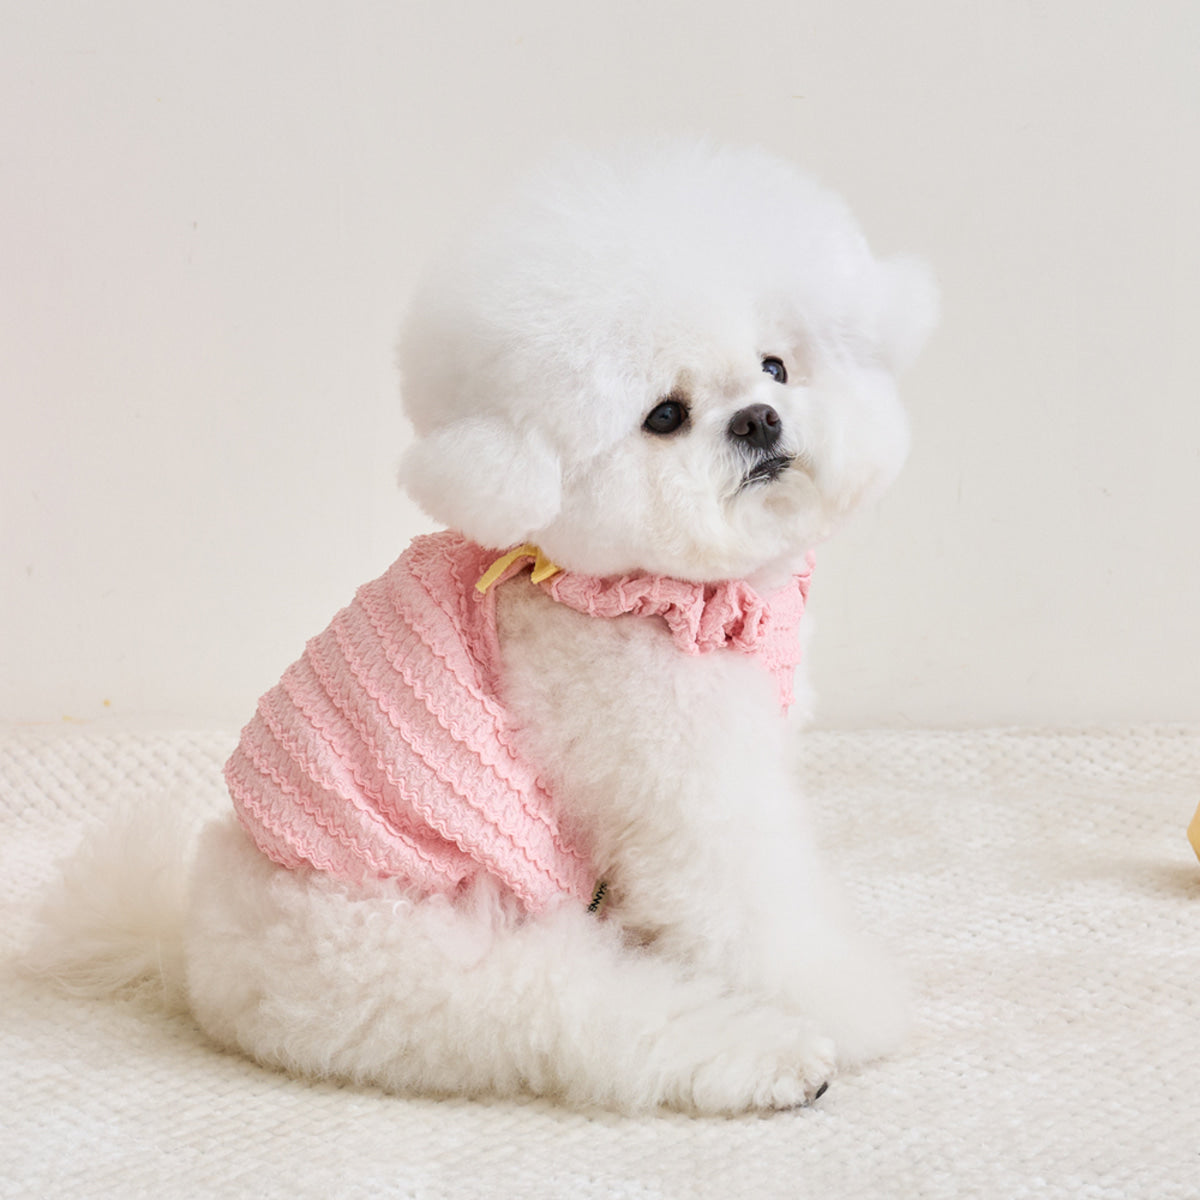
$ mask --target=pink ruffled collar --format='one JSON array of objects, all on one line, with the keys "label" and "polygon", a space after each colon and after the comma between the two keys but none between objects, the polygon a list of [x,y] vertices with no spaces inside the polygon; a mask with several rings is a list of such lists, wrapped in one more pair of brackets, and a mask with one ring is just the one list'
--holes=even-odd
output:
[{"label": "pink ruffled collar", "polygon": [[481,580],[481,591],[534,566],[533,581],[558,602],[590,616],[610,618],[626,615],[662,618],[679,650],[696,656],[726,649],[753,656],[775,677],[781,706],[786,710],[794,700],[794,671],[801,658],[798,627],[805,611],[814,559],[810,553],[805,570],[796,574],[783,586],[761,595],[744,580],[698,583],[644,573],[600,578],[558,569],[531,546],[522,546],[503,556]]}]

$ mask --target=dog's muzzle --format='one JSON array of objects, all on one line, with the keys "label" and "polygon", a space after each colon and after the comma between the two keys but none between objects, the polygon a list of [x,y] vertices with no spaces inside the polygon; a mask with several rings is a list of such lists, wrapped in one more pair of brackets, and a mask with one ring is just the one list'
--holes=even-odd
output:
[{"label": "dog's muzzle", "polygon": [[727,429],[728,438],[753,462],[740,483],[742,487],[761,482],[772,482],[793,463],[792,457],[777,453],[777,448],[782,436],[782,421],[776,410],[769,405],[760,403],[739,410],[731,419]]}]

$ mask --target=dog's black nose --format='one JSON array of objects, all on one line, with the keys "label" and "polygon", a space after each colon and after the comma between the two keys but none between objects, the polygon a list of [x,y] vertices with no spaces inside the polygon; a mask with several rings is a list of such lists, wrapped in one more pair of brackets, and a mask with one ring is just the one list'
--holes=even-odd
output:
[{"label": "dog's black nose", "polygon": [[734,440],[762,450],[768,450],[774,447],[781,435],[781,420],[777,412],[771,406],[764,404],[755,404],[741,410],[734,415],[728,427],[728,433]]}]

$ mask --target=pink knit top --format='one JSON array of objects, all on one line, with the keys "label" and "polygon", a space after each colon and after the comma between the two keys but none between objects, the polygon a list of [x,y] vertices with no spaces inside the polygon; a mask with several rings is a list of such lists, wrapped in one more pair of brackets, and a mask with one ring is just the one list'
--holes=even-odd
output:
[{"label": "pink knit top", "polygon": [[[516,750],[514,723],[500,698],[495,585],[481,591],[475,586],[497,556],[452,532],[419,537],[382,577],[366,585],[261,700],[224,771],[237,814],[255,843],[270,859],[288,868],[310,867],[347,879],[395,877],[422,894],[455,894],[482,870],[500,880],[530,912],[564,896],[590,901],[596,885],[583,847],[572,845],[560,826],[556,804],[533,765]],[[657,618],[682,652],[699,655],[723,649],[753,655],[774,676],[783,708],[792,701],[792,673],[799,659],[798,625],[807,597],[809,572],[795,576],[788,586],[762,597],[741,580],[699,585],[646,574],[603,579],[563,571],[535,584],[558,602],[591,616]],[[495,578],[496,587],[525,572],[533,556],[520,554]]]}]

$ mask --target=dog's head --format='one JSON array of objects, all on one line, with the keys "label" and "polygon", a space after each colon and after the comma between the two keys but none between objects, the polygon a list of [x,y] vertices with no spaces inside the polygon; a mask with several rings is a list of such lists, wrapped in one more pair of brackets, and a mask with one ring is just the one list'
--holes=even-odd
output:
[{"label": "dog's head", "polygon": [[418,435],[402,466],[408,490],[431,516],[490,548],[533,542],[562,567],[603,576],[638,569],[697,580],[741,577],[776,568],[789,569],[844,516],[880,493],[895,476],[906,453],[909,433],[893,380],[918,352],[935,318],[936,294],[928,270],[910,259],[875,260],[844,204],[785,164],[759,152],[716,151],[692,144],[641,150],[607,161],[572,153],[548,167],[437,266],[418,295],[402,337],[400,356],[406,409]]}]

